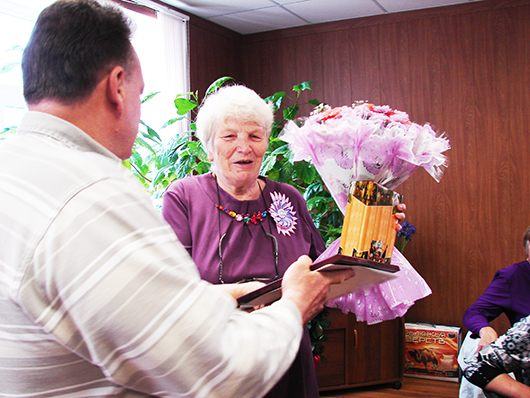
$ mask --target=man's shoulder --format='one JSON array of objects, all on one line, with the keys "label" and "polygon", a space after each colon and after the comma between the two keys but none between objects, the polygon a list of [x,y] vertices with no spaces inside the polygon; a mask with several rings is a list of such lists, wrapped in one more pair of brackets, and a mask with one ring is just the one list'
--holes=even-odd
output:
[{"label": "man's shoulder", "polygon": [[211,178],[211,173],[208,173],[200,175],[189,176],[182,178],[177,179],[171,182],[166,191],[166,192],[171,192],[180,196],[185,193],[193,195],[199,190],[205,189],[211,185],[209,181]]},{"label": "man's shoulder", "polygon": [[14,178],[37,186],[56,185],[54,186],[82,185],[91,184],[96,180],[110,177],[123,178],[132,173],[125,168],[117,158],[111,158],[98,153],[79,150],[62,142],[57,142],[52,139],[34,134],[22,134],[12,138],[2,146],[7,155],[1,163],[9,163],[9,173]]}]

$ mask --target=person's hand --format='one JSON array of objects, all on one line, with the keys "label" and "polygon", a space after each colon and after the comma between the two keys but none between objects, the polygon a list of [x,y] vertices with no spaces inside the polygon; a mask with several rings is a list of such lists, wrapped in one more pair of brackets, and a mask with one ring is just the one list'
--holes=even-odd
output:
[{"label": "person's hand", "polygon": [[398,233],[402,228],[401,224],[406,217],[405,213],[404,212],[406,209],[406,205],[403,203],[401,203],[396,206],[397,210],[398,211],[394,214],[395,222],[395,229]]},{"label": "person's hand", "polygon": [[479,333],[480,337],[480,342],[479,340],[477,352],[488,345],[498,339],[498,335],[496,332],[493,328],[488,326],[489,327],[484,327],[480,329]]},{"label": "person's hand", "polygon": [[243,283],[238,283],[222,284],[214,285],[215,287],[228,293],[236,299],[239,297],[251,292],[265,285],[265,283],[257,281],[251,281]]},{"label": "person's hand", "polygon": [[346,270],[325,272],[311,271],[310,268],[312,262],[309,256],[302,256],[288,268],[283,277],[282,284],[282,300],[286,299],[295,303],[299,309],[302,315],[304,326],[322,310],[329,294],[329,289],[331,285],[341,283],[354,276],[354,269]]}]

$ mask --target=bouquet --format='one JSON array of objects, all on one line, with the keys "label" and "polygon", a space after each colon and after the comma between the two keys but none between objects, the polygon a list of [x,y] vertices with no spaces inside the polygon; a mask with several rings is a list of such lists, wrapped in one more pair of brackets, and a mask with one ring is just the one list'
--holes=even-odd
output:
[{"label": "bouquet", "polygon": [[350,182],[364,180],[373,181],[392,190],[409,177],[413,172],[422,166],[438,183],[447,164],[447,157],[442,153],[451,148],[448,139],[442,135],[438,136],[429,124],[420,125],[410,121],[407,113],[384,106],[378,106],[367,103],[359,102],[352,105],[333,108],[320,104],[305,121],[290,121],[285,127],[281,138],[288,143],[296,161],[305,160],[312,162],[344,215]]},{"label": "bouquet", "polygon": [[[350,184],[356,181],[373,181],[391,190],[406,180],[413,172],[422,167],[439,183],[447,163],[447,158],[443,153],[450,148],[448,139],[435,133],[429,124],[421,125],[410,121],[408,114],[388,107],[359,102],[352,105],[333,108],[326,105],[319,105],[306,120],[291,121],[285,126],[281,138],[288,143],[295,161],[306,160],[312,162],[343,214],[346,214]],[[399,251],[395,251],[390,261],[401,269],[397,278],[358,292],[351,293],[326,303],[328,307],[341,309],[345,313],[354,312],[358,320],[372,324],[403,316],[415,301],[433,293],[428,285]],[[317,261],[339,252],[339,239],[330,245]]]}]

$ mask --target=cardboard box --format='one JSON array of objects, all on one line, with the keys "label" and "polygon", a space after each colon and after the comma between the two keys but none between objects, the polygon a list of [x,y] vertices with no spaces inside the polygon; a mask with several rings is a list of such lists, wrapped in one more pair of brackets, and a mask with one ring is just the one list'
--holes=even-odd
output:
[{"label": "cardboard box", "polygon": [[461,328],[452,326],[436,325],[420,323],[405,323],[405,366],[404,375],[414,377],[459,382],[460,377],[457,359],[461,343]]},{"label": "cardboard box", "polygon": [[372,181],[355,181],[350,184],[348,200],[340,242],[339,253],[350,256],[386,263],[390,263],[396,236],[394,214],[396,205],[402,202],[402,195],[386,188]]}]

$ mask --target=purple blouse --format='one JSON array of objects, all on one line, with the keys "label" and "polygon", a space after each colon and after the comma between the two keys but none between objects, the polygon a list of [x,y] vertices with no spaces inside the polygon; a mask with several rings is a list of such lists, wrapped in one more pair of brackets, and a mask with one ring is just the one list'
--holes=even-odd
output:
[{"label": "purple blouse", "polygon": [[[323,240],[308,212],[305,201],[298,191],[292,186],[260,177],[266,184],[260,197],[251,201],[240,201],[235,199],[216,184],[212,174],[208,174],[176,180],[172,183],[164,194],[162,215],[175,231],[180,241],[189,252],[196,264],[203,279],[213,283],[220,283],[220,266],[219,243],[222,237],[221,254],[223,267],[222,272],[222,280],[228,284],[250,278],[272,278],[276,277],[274,252],[275,248],[275,240],[266,234],[271,234],[276,238],[278,245],[278,271],[280,278],[289,266],[305,253],[314,259],[326,249]],[[270,211],[261,222],[257,220],[257,224],[240,222],[217,208],[217,203],[227,210],[250,215]]]},{"label": "purple blouse", "polygon": [[489,322],[496,318],[504,312],[507,316],[512,325],[526,316],[530,315],[530,265],[527,260],[512,265],[497,271],[491,283],[477,301],[468,308],[464,314],[463,319],[464,326],[474,334],[478,334],[481,328],[490,326]]},{"label": "purple blouse", "polygon": [[[198,268],[202,278],[212,283],[220,283],[220,277],[225,284],[253,278],[267,278],[272,279],[276,277],[275,240],[278,246],[277,259],[278,276],[282,277],[287,268],[302,255],[309,255],[313,260],[325,250],[325,244],[308,211],[305,201],[299,192],[290,185],[276,182],[263,177],[258,177],[267,184],[258,199],[250,201],[238,201],[217,185],[211,173],[203,175],[175,180],[164,193],[162,214],[166,221],[172,226],[180,241],[189,252]],[[319,398],[309,333],[306,327],[299,352],[291,367],[280,381],[266,396],[270,398]],[[239,214],[259,216],[268,211],[263,220],[247,224],[218,209],[216,205]],[[222,257],[222,271],[220,266]]]}]

